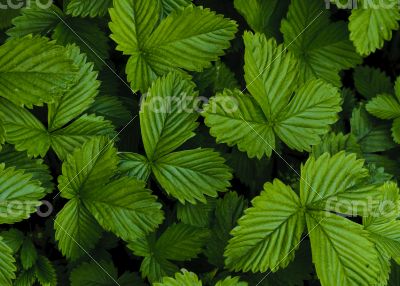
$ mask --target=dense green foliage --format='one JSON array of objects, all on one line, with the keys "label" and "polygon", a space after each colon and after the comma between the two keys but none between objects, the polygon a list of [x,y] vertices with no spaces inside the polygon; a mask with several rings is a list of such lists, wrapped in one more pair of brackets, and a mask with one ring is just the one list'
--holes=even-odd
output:
[{"label": "dense green foliage", "polygon": [[396,0],[351,1],[325,0],[87,0],[27,1],[17,7],[12,1],[0,0],[0,286],[34,286],[154,285],[159,286],[304,286],[400,285],[400,196],[397,181],[400,177],[400,64],[399,33],[400,7]]}]

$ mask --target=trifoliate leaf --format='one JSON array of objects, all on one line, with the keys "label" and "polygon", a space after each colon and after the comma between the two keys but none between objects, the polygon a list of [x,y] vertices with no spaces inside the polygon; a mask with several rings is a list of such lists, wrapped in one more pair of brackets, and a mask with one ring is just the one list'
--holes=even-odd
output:
[{"label": "trifoliate leaf", "polygon": [[32,241],[33,240],[26,238],[23,242],[20,253],[20,256],[22,267],[26,270],[30,268],[35,264],[38,257],[38,254],[36,249]]},{"label": "trifoliate leaf", "polygon": [[95,244],[97,243],[101,236],[102,229],[101,228],[94,218],[82,203],[77,199],[71,199],[58,214],[54,222],[55,234],[55,238],[58,242],[58,246],[64,256],[70,259],[74,260],[78,258],[94,248]]},{"label": "trifoliate leaf", "polygon": [[48,103],[54,101],[54,99],[64,93],[74,81],[76,74],[76,68],[66,53],[65,49],[50,42],[45,38],[28,36],[20,39],[12,39],[0,47],[0,96],[4,97],[18,105],[25,105],[29,107],[33,105],[40,105],[44,102]]},{"label": "trifoliate leaf", "polygon": [[354,77],[354,83],[356,88],[358,92],[367,99],[370,99],[374,97],[379,94],[393,94],[393,87],[390,79],[385,73],[378,69],[366,66],[359,66],[355,68]]},{"label": "trifoliate leaf", "polygon": [[290,5],[288,14],[286,19],[282,21],[281,30],[284,35],[284,42],[287,49],[295,54],[299,62],[300,74],[300,80],[303,82],[315,78],[320,78],[336,86],[341,86],[341,80],[338,72],[354,67],[361,62],[361,58],[357,54],[350,40],[346,24],[343,22],[332,22],[329,18],[329,10],[327,10],[323,1],[315,0],[293,0]]},{"label": "trifoliate leaf", "polygon": [[350,39],[352,40],[359,54],[366,56],[375,51],[383,47],[385,41],[390,40],[392,36],[392,30],[397,30],[399,27],[398,21],[400,20],[400,12],[398,8],[398,2],[394,0],[388,0],[380,1],[374,0],[370,2],[361,1],[360,5],[364,6],[357,9],[353,9],[349,21]]},{"label": "trifoliate leaf", "polygon": [[15,259],[13,258],[13,254],[11,248],[6,245],[2,239],[1,237],[0,239],[0,284],[6,286],[11,286],[13,285],[12,280],[15,279],[16,266],[15,265]]},{"label": "trifoliate leaf", "polygon": [[105,16],[108,12],[108,8],[112,7],[113,0],[99,0],[95,1],[87,0],[70,0],[68,3],[67,10],[67,14],[69,14],[73,16],[74,17],[79,17],[77,16],[84,17],[88,16],[92,17],[101,16]]},{"label": "trifoliate leaf", "polygon": [[225,191],[230,185],[229,181],[233,178],[229,167],[224,164],[225,160],[216,152],[211,149],[199,149],[188,150],[171,153],[162,157],[152,164],[152,169],[158,181],[167,193],[178,199],[181,203],[188,202],[195,204],[196,201],[207,202],[204,195],[216,197],[218,191]]},{"label": "trifoliate leaf", "polygon": [[164,217],[163,213],[161,209],[161,204],[156,201],[156,197],[152,195],[150,190],[146,189],[144,183],[133,178],[125,177],[110,183],[103,188],[95,187],[89,189],[85,188],[81,193],[81,197],[84,203],[94,216],[102,227],[127,241],[131,241],[143,236],[153,230],[163,221]]},{"label": "trifoliate leaf", "polygon": [[[131,55],[126,68],[128,79],[134,91],[140,90],[145,91],[156,78],[169,72],[184,69],[191,71],[201,71],[205,68],[211,66],[211,61],[216,61],[229,46],[229,42],[234,36],[237,29],[235,23],[201,7],[188,6],[184,9],[175,11],[162,20],[158,26],[154,27],[158,19],[158,1],[154,0],[150,1],[144,0],[137,1],[123,0],[110,11],[112,22],[110,26],[113,40],[117,42],[117,49],[122,51],[126,54]],[[191,24],[196,20],[196,25]]]},{"label": "trifoliate leaf", "polygon": [[194,90],[195,86],[190,80],[176,73],[171,73],[166,76],[155,81],[142,103],[140,113],[141,132],[145,150],[148,158],[151,162],[175,150],[194,135],[193,130],[199,125],[196,121],[198,117],[196,99],[197,94]]},{"label": "trifoliate leaf", "polygon": [[376,285],[380,266],[376,250],[373,243],[367,237],[366,233],[361,226],[344,218],[328,212],[312,212],[308,211],[306,217],[307,225],[311,242],[312,254],[318,277],[322,285]]},{"label": "trifoliate leaf", "polygon": [[[18,106],[3,98],[0,98],[0,119],[6,132],[6,141],[14,145],[17,151],[27,151],[28,156],[40,156],[44,157],[50,146],[50,136],[43,124],[26,109]],[[32,139],[35,138],[35,144],[32,144]]]},{"label": "trifoliate leaf", "polygon": [[305,226],[304,213],[300,204],[300,200],[290,187],[285,185],[276,178],[273,183],[266,183],[264,186],[264,191],[251,202],[253,206],[245,211],[245,215],[238,221],[238,226],[231,232],[233,237],[229,242],[225,252],[226,260],[226,264],[230,269],[256,272],[257,271],[265,272],[269,269],[274,272],[281,268],[285,268],[294,257],[294,249],[297,249]]}]

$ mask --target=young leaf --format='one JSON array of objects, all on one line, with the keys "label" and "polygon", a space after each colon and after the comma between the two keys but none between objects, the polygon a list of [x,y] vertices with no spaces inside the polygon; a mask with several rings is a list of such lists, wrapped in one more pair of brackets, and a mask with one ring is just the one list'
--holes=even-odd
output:
[{"label": "young leaf", "polygon": [[182,204],[186,201],[194,204],[198,201],[203,202],[207,202],[204,195],[216,197],[218,191],[225,191],[230,185],[229,181],[233,178],[229,168],[225,165],[225,161],[219,154],[211,149],[199,149],[188,150],[171,153],[162,157],[153,163],[153,171],[157,179],[167,193],[178,199]]},{"label": "young leaf", "polygon": [[397,30],[399,27],[398,21],[400,20],[400,14],[397,1],[393,0],[386,0],[382,1],[363,2],[359,4],[364,6],[357,9],[353,9],[349,21],[350,39],[352,40],[359,54],[366,56],[375,51],[383,47],[385,41],[390,40],[392,36],[392,30]]},{"label": "young leaf", "polygon": [[268,183],[264,185],[264,191],[251,202],[253,206],[245,211],[245,215],[239,220],[238,225],[232,232],[233,237],[229,242],[225,252],[226,260],[226,265],[233,270],[239,270],[256,272],[257,271],[265,272],[269,269],[274,272],[281,268],[285,268],[294,257],[294,249],[298,248],[301,236],[305,228],[304,214],[298,197],[289,186],[285,185],[276,178],[273,183]]},{"label": "young leaf", "polygon": [[48,103],[52,102],[59,96],[65,92],[74,81],[76,74],[76,68],[67,55],[65,49],[50,42],[45,38],[28,36],[20,39],[12,39],[0,47],[0,96],[4,97],[18,105],[25,105],[29,107],[33,105],[40,105],[45,102]]},{"label": "young leaf", "polygon": [[155,81],[144,100],[140,111],[141,131],[143,142],[147,157],[151,161],[156,160],[180,147],[182,144],[195,135],[192,131],[199,125],[196,121],[198,117],[196,99],[197,94],[194,90],[195,86],[190,80],[176,73],[171,73],[166,76]]},{"label": "young leaf", "polygon": [[22,267],[26,270],[32,267],[36,262],[38,258],[38,254],[36,249],[31,239],[26,238],[23,243],[21,248],[20,255]]},{"label": "young leaf", "polygon": [[323,1],[315,0],[293,0],[290,5],[288,14],[286,19],[282,21],[281,30],[284,35],[284,42],[287,49],[295,54],[299,62],[300,74],[300,80],[303,82],[315,78],[320,78],[336,86],[341,86],[341,80],[338,72],[354,67],[361,62],[361,58],[357,54],[350,40],[346,24],[343,22],[331,22],[329,18],[329,10],[327,10]]}]

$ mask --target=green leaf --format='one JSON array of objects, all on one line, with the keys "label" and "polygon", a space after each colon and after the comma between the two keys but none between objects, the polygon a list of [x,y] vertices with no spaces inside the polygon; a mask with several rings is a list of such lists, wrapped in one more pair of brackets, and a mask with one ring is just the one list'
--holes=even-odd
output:
[{"label": "green leaf", "polygon": [[109,56],[109,49],[108,38],[95,21],[92,21],[88,19],[78,18],[64,18],[55,29],[52,37],[58,44],[62,45],[75,44],[79,46],[82,52],[86,54],[90,62],[92,62],[99,71],[104,65]]},{"label": "green leaf", "polygon": [[40,199],[42,199],[45,195],[45,189],[40,186],[40,182],[31,180],[32,176],[28,173],[24,173],[23,171],[12,168],[5,168],[5,164],[0,164],[0,224],[10,224],[21,221],[30,217],[30,214],[36,211],[37,207],[41,205]]},{"label": "green leaf", "polygon": [[352,134],[348,134],[344,135],[341,133],[336,134],[332,132],[324,136],[321,143],[317,145],[313,146],[312,153],[315,158],[317,158],[327,152],[331,155],[335,155],[341,151],[346,151],[346,153],[354,153],[358,156],[362,156],[361,146],[356,142],[356,138]]},{"label": "green leaf", "polygon": [[97,137],[102,137],[107,138],[110,143],[116,138],[114,127],[110,121],[106,120],[102,117],[84,114],[79,118],[66,127],[51,133],[51,137],[52,147],[60,159],[65,160],[69,154],[73,153],[75,150],[79,148],[87,142]]},{"label": "green leaf", "polygon": [[400,118],[396,118],[393,123],[393,125],[391,129],[392,133],[392,136],[394,140],[397,144],[400,144]]},{"label": "green leaf", "polygon": [[359,54],[366,56],[383,47],[385,41],[390,40],[392,36],[392,30],[397,30],[399,27],[398,21],[400,20],[400,14],[397,1],[393,0],[389,0],[379,1],[375,0],[371,2],[362,2],[363,7],[357,9],[353,9],[349,21],[350,38],[353,42]]},{"label": "green leaf", "polygon": [[161,4],[161,8],[162,12],[161,13],[164,17],[171,13],[175,11],[181,10],[188,6],[192,3],[192,0],[159,0]]},{"label": "green leaf", "polygon": [[101,260],[98,262],[86,262],[79,265],[71,272],[70,278],[71,286],[112,286],[116,285],[123,286],[135,285],[142,286],[141,281],[136,280],[136,277],[131,273],[125,272],[122,276],[118,278],[118,269],[109,261]]},{"label": "green leaf", "polygon": [[53,265],[50,261],[49,259],[44,256],[40,255],[38,258],[35,266],[36,276],[39,282],[42,286],[56,286],[57,284],[57,278],[56,271]]},{"label": "green leaf", "polygon": [[141,155],[134,153],[119,153],[120,161],[118,168],[121,173],[126,176],[135,178],[142,181],[147,181],[150,176],[151,172],[151,166],[147,158]]},{"label": "green leaf", "polygon": [[202,250],[202,248],[205,244],[209,236],[208,230],[204,228],[200,228],[181,223],[177,224],[174,224],[167,228],[167,229],[159,238],[155,246],[156,247],[157,255],[159,255],[163,258],[170,260],[179,261],[186,261],[196,257]]},{"label": "green leaf", "polygon": [[87,62],[87,58],[85,54],[82,54],[77,46],[73,45],[69,45],[67,48],[67,52],[69,57],[79,69],[77,76],[77,82],[64,94],[48,107],[48,128],[50,132],[59,129],[83,113],[94,101],[94,99],[98,93],[98,89],[101,83],[97,79],[98,72],[93,71],[93,64]]},{"label": "green leaf", "polygon": [[16,286],[33,286],[36,281],[36,274],[33,267],[31,269],[24,271],[21,272],[17,277],[13,285]]},{"label": "green leaf", "polygon": [[173,263],[165,259],[159,258],[157,258],[153,256],[148,256],[143,259],[140,269],[140,270],[142,274],[142,277],[147,277],[149,281],[154,282],[159,281],[165,276],[171,276],[175,273],[179,271],[179,268]]},{"label": "green leaf", "polygon": [[27,270],[28,269],[35,265],[36,262],[38,258],[38,254],[36,249],[31,239],[26,238],[23,243],[21,248],[20,255],[21,262],[23,269]]},{"label": "green leaf", "polygon": [[139,55],[145,41],[151,33],[159,18],[159,8],[157,0],[140,0],[138,1],[124,0],[114,1],[114,7],[110,9],[110,16],[112,21],[108,24],[112,33],[110,37],[117,43],[116,50],[121,51],[127,55]]},{"label": "green leaf", "polygon": [[[44,125],[26,109],[18,106],[3,98],[0,98],[0,119],[6,132],[6,141],[14,145],[17,151],[27,151],[28,156],[45,156],[50,146],[50,137]],[[32,144],[32,139],[35,138],[35,144]]]},{"label": "green leaf", "polygon": [[72,155],[68,156],[62,167],[62,174],[58,179],[59,184],[58,187],[62,197],[69,199],[79,196],[79,194],[101,189],[103,187],[107,184],[116,171],[118,162],[117,151],[111,142],[107,141],[106,138],[94,138],[83,145],[81,149],[76,150]]},{"label": "green leaf", "polygon": [[282,21],[281,30],[284,35],[284,42],[287,49],[295,54],[299,62],[300,74],[300,79],[302,83],[314,78],[320,78],[336,86],[341,86],[341,81],[339,72],[353,67],[362,62],[361,59],[357,54],[349,38],[347,27],[345,22],[331,22],[329,12],[326,8],[323,1],[315,0],[295,0],[291,2],[288,14],[286,19]]},{"label": "green leaf", "polygon": [[361,145],[362,151],[366,153],[384,151],[389,150],[397,146],[396,145],[391,138],[390,130],[389,126],[378,122],[374,122],[363,107],[361,107],[353,110],[352,116],[350,120],[351,129],[351,133],[357,138],[357,142]]},{"label": "green leaf", "polygon": [[180,272],[175,274],[175,278],[169,277],[164,277],[161,282],[157,283],[153,283],[153,286],[173,286],[182,285],[187,286],[185,285],[198,286],[202,286],[202,284],[195,273],[189,272],[187,270],[183,269],[181,274]]},{"label": "green leaf", "polygon": [[141,131],[143,143],[147,156],[150,161],[156,160],[161,157],[175,150],[195,135],[193,131],[198,125],[196,121],[198,117],[196,100],[197,94],[194,90],[195,86],[190,80],[176,73],[171,73],[166,76],[155,81],[142,103],[140,114]]},{"label": "green leaf", "polygon": [[278,136],[291,148],[301,151],[305,150],[310,152],[311,148],[310,145],[317,145],[321,140],[320,135],[326,134],[329,130],[329,125],[335,123],[338,118],[337,113],[341,111],[340,102],[341,104],[341,97],[336,88],[319,80],[315,80],[308,82],[300,88],[292,99],[287,107],[277,119],[278,123],[274,129]]},{"label": "green leaf", "polygon": [[78,199],[71,199],[57,215],[56,219],[54,220],[55,238],[58,242],[58,246],[64,256],[70,259],[75,260],[94,248],[95,244],[99,241],[102,232],[101,228],[94,218]]},{"label": "green leaf", "polygon": [[323,285],[376,285],[380,266],[376,250],[373,243],[367,238],[367,234],[362,228],[362,226],[334,214],[326,212],[316,212],[308,211],[306,217],[307,225],[311,242],[312,255],[318,277]]},{"label": "green leaf", "polygon": [[94,187],[90,189],[86,188],[81,192],[81,197],[84,203],[94,216],[102,227],[109,231],[111,231],[126,241],[131,241],[148,233],[153,230],[163,221],[164,217],[163,213],[161,209],[161,204],[156,201],[156,197],[152,195],[150,190],[145,189],[145,184],[141,181],[131,178],[125,177],[112,182],[102,188]]},{"label": "green leaf", "polygon": [[13,285],[12,280],[15,279],[16,266],[15,265],[15,259],[13,258],[13,254],[11,248],[6,245],[1,237],[0,238],[0,284],[6,286],[11,286]]},{"label": "green leaf", "polygon": [[263,33],[268,37],[273,37],[277,38],[281,37],[279,30],[280,23],[286,12],[289,5],[290,1],[286,0],[281,1],[277,0],[235,0],[234,5],[236,9],[246,20],[252,30],[256,32]]},{"label": "green leaf", "polygon": [[152,164],[152,169],[158,181],[167,193],[178,199],[181,203],[188,202],[194,204],[198,201],[202,202],[206,202],[206,196],[216,197],[218,191],[224,192],[230,185],[229,181],[232,177],[231,170],[224,164],[225,160],[216,152],[211,149],[203,149],[199,148],[197,149],[174,152],[164,156]]},{"label": "green leaf", "polygon": [[224,268],[224,251],[230,238],[232,237],[230,233],[236,224],[237,220],[241,217],[244,210],[247,206],[247,202],[242,196],[238,196],[236,192],[229,192],[222,199],[218,199],[215,206],[214,215],[214,219],[211,226],[211,235],[207,243],[205,253],[210,263],[220,268]]},{"label": "green leaf", "polygon": [[13,149],[10,145],[6,145],[0,153],[0,161],[5,163],[6,167],[14,167],[19,170],[21,170],[32,175],[32,180],[38,180],[41,184],[42,187],[46,188],[48,192],[52,192],[54,185],[51,179],[53,179],[49,169],[48,165],[44,163],[44,160],[40,159],[35,159],[29,158],[25,152],[18,152]]},{"label": "green leaf", "polygon": [[398,101],[396,100],[394,96],[386,94],[382,94],[384,95],[379,95],[373,98],[368,102],[366,106],[366,110],[371,114],[381,119],[394,119],[400,117],[400,105]]},{"label": "green leaf", "polygon": [[[172,13],[160,22],[158,26],[154,28],[158,18],[158,1],[133,1],[125,0],[113,8],[110,13],[112,21],[110,25],[113,40],[117,42],[117,49],[131,56],[128,62],[126,70],[131,87],[135,91],[140,90],[145,92],[153,80],[171,71],[177,71],[184,69],[191,71],[200,71],[211,66],[211,61],[216,61],[229,46],[229,42],[234,36],[237,29],[235,22],[226,19],[206,9],[190,6]],[[191,24],[196,21],[196,25]]]},{"label": "green leaf", "polygon": [[305,224],[303,211],[298,197],[289,186],[285,185],[276,178],[273,183],[266,183],[264,186],[264,191],[251,202],[253,206],[245,211],[245,215],[241,217],[236,228],[231,231],[233,237],[229,242],[225,252],[226,260],[226,264],[230,269],[256,272],[257,271],[265,272],[269,269],[274,272],[281,268],[285,268],[294,257],[294,249],[298,248]]},{"label": "green leaf", "polygon": [[265,115],[269,120],[273,121],[286,106],[296,87],[298,78],[298,66],[292,53],[287,52],[283,45],[277,45],[276,40],[272,38],[268,40],[263,34],[257,33],[253,34],[249,32],[245,32],[244,36],[245,48],[245,64],[244,69],[247,88],[251,94],[259,104]]},{"label": "green leaf", "polygon": [[354,83],[356,88],[358,92],[367,99],[370,99],[379,94],[393,94],[393,86],[390,78],[382,71],[376,68],[365,66],[359,66],[355,68],[354,77]]},{"label": "green leaf", "polygon": [[64,17],[62,12],[57,6],[53,5],[45,9],[38,6],[36,1],[32,1],[29,6],[21,10],[21,15],[13,19],[12,24],[14,26],[7,31],[7,35],[15,38],[19,37],[23,37],[30,34],[46,36],[57,26],[60,21],[60,18]]},{"label": "green leaf", "polygon": [[203,116],[205,117],[205,123],[210,129],[210,134],[215,137],[218,143],[225,143],[231,146],[237,145],[238,149],[243,152],[247,152],[247,155],[251,158],[255,157],[260,158],[265,154],[269,157],[272,153],[272,150],[275,146],[275,136],[272,127],[268,125],[268,122],[262,110],[254,98],[246,94],[242,94],[240,90],[224,90],[224,92],[212,97],[209,102],[204,108]]},{"label": "green leaf", "polygon": [[300,194],[302,204],[311,208],[337,212],[352,215],[357,214],[364,215],[369,211],[368,207],[371,199],[381,199],[380,192],[377,186],[366,181],[369,176],[369,172],[364,166],[364,160],[357,160],[355,154],[347,154],[342,151],[332,156],[327,153],[323,154],[317,159],[310,157],[301,169]]},{"label": "green leaf", "polygon": [[74,81],[76,74],[76,69],[72,62],[67,55],[65,49],[50,42],[45,38],[28,36],[20,39],[12,39],[0,47],[0,96],[4,97],[18,105],[25,105],[29,107],[33,105],[40,105],[44,102],[49,103],[66,91]]},{"label": "green leaf", "polygon": [[241,278],[237,277],[233,277],[229,276],[223,280],[219,281],[214,285],[217,286],[246,286],[249,284],[246,282],[242,282],[238,280]]},{"label": "green leaf", "polygon": [[208,227],[210,223],[216,204],[216,200],[213,198],[207,198],[207,203],[197,203],[196,205],[190,204],[185,204],[177,203],[177,218],[184,223],[190,225],[200,227]]},{"label": "green leaf", "polygon": [[95,1],[87,0],[70,0],[67,6],[67,14],[71,15],[74,17],[85,17],[89,16],[91,17],[104,16],[108,13],[108,9],[112,7],[113,0],[99,0]]},{"label": "green leaf", "polygon": [[24,240],[24,234],[20,231],[14,228],[11,228],[11,229],[7,231],[3,231],[0,233],[0,237],[1,237],[3,242],[11,248],[14,254],[19,251],[20,247],[21,247]]}]

